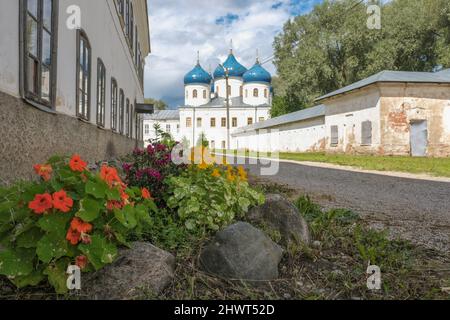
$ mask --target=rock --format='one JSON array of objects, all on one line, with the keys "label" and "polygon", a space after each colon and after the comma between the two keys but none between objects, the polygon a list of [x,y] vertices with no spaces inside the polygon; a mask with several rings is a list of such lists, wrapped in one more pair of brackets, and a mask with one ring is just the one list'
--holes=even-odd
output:
[{"label": "rock", "polygon": [[312,247],[317,248],[315,249],[320,249],[322,246],[322,242],[320,241],[316,241],[318,240],[315,241],[312,243]]},{"label": "rock", "polygon": [[215,237],[212,241],[202,252],[200,256],[200,262],[202,269],[209,273],[225,278],[231,279],[248,280],[272,280],[278,278],[278,265],[282,257],[283,249],[271,240],[268,236],[258,229],[247,223],[242,222],[238,222],[217,233]]},{"label": "rock", "polygon": [[263,205],[250,209],[248,216],[249,220],[253,222],[267,225],[269,227],[274,229],[280,233],[283,244],[286,244],[291,241],[302,242],[306,244],[310,244],[310,235],[308,226],[305,220],[301,215],[296,207],[292,203],[282,196],[278,194],[270,194],[266,196],[266,201]]},{"label": "rock", "polygon": [[142,242],[134,242],[131,249],[120,249],[119,256],[115,262],[94,273],[82,276],[82,294],[93,300],[126,300],[135,299],[141,296],[143,292],[158,295],[170,282],[174,275],[175,259],[173,255],[154,246],[148,243]]}]

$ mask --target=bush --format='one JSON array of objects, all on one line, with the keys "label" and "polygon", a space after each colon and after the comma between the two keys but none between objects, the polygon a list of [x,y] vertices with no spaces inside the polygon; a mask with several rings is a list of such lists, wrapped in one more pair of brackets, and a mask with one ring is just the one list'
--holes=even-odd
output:
[{"label": "bush", "polygon": [[67,292],[66,279],[66,270],[69,265],[76,264],[85,272],[97,270],[110,263],[117,257],[117,245],[127,245],[127,238],[131,232],[139,232],[143,225],[150,222],[149,211],[157,211],[156,207],[147,189],[129,188],[121,181],[115,168],[104,165],[99,173],[93,173],[87,170],[87,164],[77,156],[73,156],[69,163],[66,158],[54,157],[45,164],[35,166],[36,173],[42,177],[40,181],[19,183],[7,189],[0,189],[0,245],[4,248],[0,253],[0,274],[6,276],[18,287],[36,285],[47,279],[58,294]]},{"label": "bush", "polygon": [[184,165],[178,165],[172,162],[171,155],[171,147],[165,144],[159,143],[152,143],[145,149],[136,149],[123,165],[123,169],[126,175],[126,183],[133,186],[144,187],[150,190],[154,196],[158,205],[162,207],[165,207],[164,199],[167,193],[167,187],[164,181],[167,177],[178,174],[187,167]]},{"label": "bush", "polygon": [[168,207],[177,210],[179,219],[185,224],[187,229],[196,232],[204,233],[209,230],[216,230],[230,223],[237,217],[243,217],[250,207],[264,203],[264,195],[250,187],[247,181],[247,174],[242,167],[235,169],[230,166],[221,166],[209,165],[203,162],[199,165],[191,165],[188,170],[179,176],[173,176],[167,180],[167,184],[169,188],[169,197],[167,203]]}]

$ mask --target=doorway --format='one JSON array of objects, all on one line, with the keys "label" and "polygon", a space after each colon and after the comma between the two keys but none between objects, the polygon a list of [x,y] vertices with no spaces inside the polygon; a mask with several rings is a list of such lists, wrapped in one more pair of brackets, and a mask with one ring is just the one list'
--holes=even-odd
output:
[{"label": "doorway", "polygon": [[427,149],[428,145],[428,135],[427,120],[422,120],[420,121],[412,121],[410,126],[411,130],[410,131],[410,135],[411,155],[414,157],[422,157],[426,156]]}]

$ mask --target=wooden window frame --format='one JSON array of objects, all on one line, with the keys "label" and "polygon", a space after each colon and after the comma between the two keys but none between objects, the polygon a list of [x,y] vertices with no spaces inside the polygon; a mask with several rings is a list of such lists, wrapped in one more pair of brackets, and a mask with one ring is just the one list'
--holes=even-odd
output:
[{"label": "wooden window frame", "polygon": [[201,128],[202,126],[202,118],[200,117],[199,116],[196,120],[196,124],[197,128]]},{"label": "wooden window frame", "polygon": [[253,118],[252,117],[248,117],[247,120],[247,125],[252,125],[253,123]]},{"label": "wooden window frame", "polygon": [[192,126],[192,119],[191,117],[187,117],[186,120],[186,126],[187,128],[191,128]]},{"label": "wooden window frame", "polygon": [[[57,72],[58,31],[58,23],[59,1],[52,0],[52,5],[51,24],[50,29],[44,25],[43,8],[43,0],[37,0],[37,18],[30,14],[29,15],[27,5],[29,0],[20,0],[19,5],[19,36],[20,40],[19,53],[20,57],[19,68],[20,90],[22,98],[39,108],[45,111],[55,111],[56,94]],[[37,43],[36,43],[37,57],[28,51],[27,20],[28,15],[37,23]],[[37,94],[28,89],[28,66],[27,62],[30,57],[37,65],[34,83],[37,90]],[[42,61],[42,47],[44,30],[50,34],[50,57],[51,61],[49,65]],[[42,98],[42,85],[43,65],[49,69],[49,100]]]},{"label": "wooden window frame", "polygon": [[124,121],[124,130],[125,128],[124,135],[127,137],[131,136],[130,135],[130,127],[129,123],[130,117],[130,101],[128,97],[126,100],[125,108]]},{"label": "wooden window frame", "polygon": [[227,127],[227,119],[224,117],[222,117],[221,120],[221,127],[223,128]]},{"label": "wooden window frame", "polygon": [[237,117],[233,117],[232,120],[232,127],[234,128],[238,127],[238,121]]},{"label": "wooden window frame", "polygon": [[119,92],[119,107],[118,111],[119,123],[118,122],[119,128],[119,133],[122,134],[124,133],[124,123],[125,105],[125,97],[123,89],[120,89]]},{"label": "wooden window frame", "polygon": [[[76,67],[76,113],[77,117],[83,120],[88,121],[90,120],[91,100],[91,89],[92,67],[92,48],[86,33],[80,28],[77,32],[77,44]],[[83,109],[81,114],[79,109],[80,103],[80,74],[81,70],[80,61],[80,48],[82,39],[84,42],[85,46],[82,48],[87,50],[83,55],[83,58],[87,52],[89,53],[88,60],[88,65],[87,88],[84,88],[84,80],[83,83],[83,88],[81,89],[83,92],[83,99],[86,93],[88,97],[86,105],[84,99],[83,102]],[[84,79],[84,73],[83,76]]]},{"label": "wooden window frame", "polygon": [[119,101],[118,88],[117,81],[115,78],[111,78],[111,129],[114,133],[118,131],[118,99]]},{"label": "wooden window frame", "polygon": [[253,97],[258,98],[259,96],[259,89],[258,88],[254,88],[253,91]]},{"label": "wooden window frame", "polygon": [[97,120],[97,126],[104,128],[106,125],[106,68],[102,60],[99,57],[97,60],[97,100],[97,108],[96,112]]},{"label": "wooden window frame", "polygon": [[216,126],[216,118],[211,118],[210,121],[210,126],[211,128],[215,128]]},{"label": "wooden window frame", "polygon": [[197,89],[194,89],[193,92],[193,99],[199,98],[198,97],[198,93]]}]

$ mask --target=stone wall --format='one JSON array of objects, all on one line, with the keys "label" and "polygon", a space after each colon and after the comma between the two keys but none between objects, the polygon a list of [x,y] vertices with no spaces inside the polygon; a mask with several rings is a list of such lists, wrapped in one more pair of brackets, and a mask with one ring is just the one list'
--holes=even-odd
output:
[{"label": "stone wall", "polygon": [[77,152],[82,158],[92,162],[128,154],[136,147],[136,141],[114,133],[108,130],[102,130],[91,124],[80,121],[76,118],[61,114],[53,114],[39,110],[20,99],[0,92],[0,186],[21,179],[30,179],[33,175],[32,165],[43,162],[53,155],[71,155]]}]

